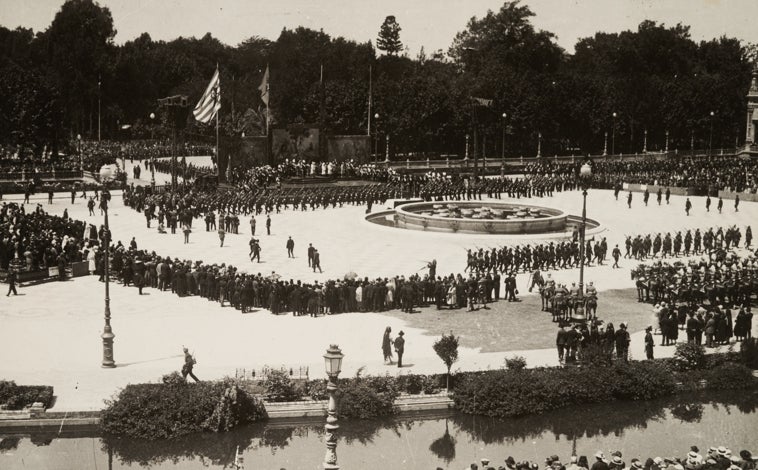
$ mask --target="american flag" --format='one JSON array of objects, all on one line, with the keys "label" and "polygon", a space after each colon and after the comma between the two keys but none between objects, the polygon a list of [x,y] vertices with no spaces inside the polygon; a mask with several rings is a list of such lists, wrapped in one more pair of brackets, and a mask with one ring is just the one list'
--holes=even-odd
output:
[{"label": "american flag", "polygon": [[217,67],[213,76],[204,93],[199,101],[193,111],[196,120],[204,123],[208,123],[215,117],[221,106],[220,99],[220,93],[221,95],[219,72]]}]

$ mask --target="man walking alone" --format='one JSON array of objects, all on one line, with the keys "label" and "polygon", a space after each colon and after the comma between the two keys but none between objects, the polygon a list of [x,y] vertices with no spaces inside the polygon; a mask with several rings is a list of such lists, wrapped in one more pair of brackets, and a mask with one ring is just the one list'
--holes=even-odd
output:
[{"label": "man walking alone", "polygon": [[294,241],[293,241],[291,236],[290,235],[286,243],[288,258],[294,258],[294,252],[293,254],[294,246]]},{"label": "man walking alone", "polygon": [[189,352],[187,348],[183,348],[184,356],[185,361],[181,371],[183,377],[186,382],[188,374],[192,378],[197,382],[201,381],[193,374],[193,368],[196,363],[196,361],[193,356]]}]

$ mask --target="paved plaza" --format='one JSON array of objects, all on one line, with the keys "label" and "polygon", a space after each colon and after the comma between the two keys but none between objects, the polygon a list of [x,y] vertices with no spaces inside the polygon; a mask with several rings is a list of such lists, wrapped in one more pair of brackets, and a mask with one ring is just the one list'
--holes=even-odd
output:
[{"label": "paved plaza", "polygon": [[[116,369],[100,369],[104,285],[93,276],[20,288],[21,296],[0,300],[0,358],[0,377],[25,384],[51,384],[58,398],[53,409],[62,411],[96,409],[125,384],[155,380],[182,366],[181,346],[186,345],[197,357],[196,373],[202,380],[234,375],[237,368],[309,367],[311,377],[323,377],[323,353],[329,344],[338,343],[346,355],[343,375],[352,376],[360,367],[368,374],[399,373],[442,373],[445,369],[431,345],[440,332],[450,331],[463,337],[460,360],[453,369],[472,370],[502,367],[505,356],[524,355],[529,366],[558,365],[553,345],[555,329],[549,315],[539,312],[539,298],[527,292],[527,274],[520,274],[517,282],[523,301],[517,306],[500,301],[492,310],[469,313],[423,309],[410,317],[397,311],[386,313],[352,313],[314,318],[271,314],[263,309],[246,314],[198,297],[182,297],[148,288],[141,297],[135,288],[111,284],[112,323],[115,335]],[[240,235],[228,234],[222,248],[216,232],[206,232],[203,221],[196,219],[189,244],[184,244],[182,234],[158,234],[155,221],[148,230],[143,216],[122,204],[120,192],[115,192],[109,216],[113,239],[127,245],[134,235],[139,248],[174,257],[211,263],[230,263],[249,273],[280,273],[285,280],[322,281],[343,277],[349,270],[370,278],[412,274],[421,270],[427,260],[437,259],[438,274],[461,273],[466,265],[466,249],[539,242],[540,236],[505,236],[435,233],[396,229],[365,222],[365,205],[303,212],[288,210],[272,215],[272,235],[265,235],[264,216],[258,216],[257,238],[261,239],[263,263],[249,262],[249,217],[241,217]],[[691,198],[695,209],[686,217],[683,197],[672,196],[670,205],[643,205],[639,194],[629,210],[623,193],[616,202],[611,191],[590,190],[588,200],[588,217],[599,221],[605,229],[598,237],[607,237],[610,249],[630,234],[736,225],[744,232],[746,222],[758,221],[758,204],[743,203],[738,214],[727,200],[723,214],[705,211],[703,198]],[[632,358],[644,357],[641,329],[650,322],[650,305],[636,303],[629,271],[637,262],[622,259],[622,269],[593,266],[585,270],[585,280],[594,282],[600,292],[599,314],[632,323]],[[383,365],[380,339],[386,325],[406,333],[405,369]],[[69,195],[60,193],[49,206],[43,194],[32,198],[32,204],[42,203],[45,210],[61,215],[66,208],[70,217],[101,225],[102,215],[89,216],[83,199],[71,206]],[[575,215],[581,213],[581,192],[571,191],[521,202],[558,208]],[[314,273],[307,266],[306,248],[310,242],[320,250],[324,273]],[[551,272],[557,282],[577,282],[578,269]],[[295,259],[287,259],[285,245],[288,235],[295,239]],[[656,357],[672,355],[673,347],[656,347]],[[20,203],[22,195],[5,196]],[[534,343],[535,334],[545,342]]]}]

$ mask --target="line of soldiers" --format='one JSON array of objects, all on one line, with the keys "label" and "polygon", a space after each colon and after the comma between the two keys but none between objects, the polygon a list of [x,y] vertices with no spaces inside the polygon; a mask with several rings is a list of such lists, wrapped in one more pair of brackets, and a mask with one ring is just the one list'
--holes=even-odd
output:
[{"label": "line of soldiers", "polygon": [[[523,272],[536,270],[565,269],[579,266],[580,249],[578,240],[568,241],[510,246],[496,247],[490,249],[478,248],[477,250],[467,249],[467,270],[471,272],[497,270],[504,272]],[[585,253],[585,264],[589,265],[593,262],[602,265],[606,258],[608,248],[607,239],[603,237],[600,241],[586,240]]]},{"label": "line of soldiers", "polygon": [[419,183],[414,180],[409,187],[411,194],[426,201],[439,200],[463,200],[480,199],[484,196],[501,199],[503,193],[512,198],[553,196],[554,191],[560,191],[569,189],[566,180],[561,176],[532,175],[522,178],[507,178],[503,177],[491,178],[483,178],[476,181],[472,179],[448,178],[444,175],[429,175]]},{"label": "line of soldiers", "polygon": [[388,198],[400,195],[393,190],[382,185],[369,184],[356,186],[291,188],[238,190],[232,191],[203,192],[193,189],[178,188],[157,194],[149,194],[141,188],[136,189],[129,187],[124,191],[124,204],[140,212],[144,212],[147,208],[152,215],[158,213],[161,209],[165,212],[184,209],[190,211],[193,217],[197,217],[201,214],[212,212],[220,212],[245,215],[278,212],[284,209],[302,210],[335,207],[347,204],[361,205],[384,204]]},{"label": "line of soldiers", "polygon": [[707,304],[711,307],[721,304],[745,305],[748,309],[753,301],[753,296],[758,294],[758,261],[754,255],[743,257],[732,254],[721,260],[712,255],[711,259],[692,260],[687,264],[677,261],[672,264],[658,261],[651,265],[642,264],[632,271],[631,276],[636,282],[639,302],[666,303],[675,305],[679,303],[693,307],[698,307]]},{"label": "line of soldiers", "polygon": [[[742,236],[740,229],[735,226],[724,228],[719,227],[714,231],[713,227],[701,233],[699,228],[695,229],[694,233],[689,229],[682,235],[681,230],[672,236],[668,231],[664,236],[660,233],[656,234],[638,235],[633,238],[628,235],[625,242],[626,253],[624,258],[633,258],[639,260],[651,257],[677,257],[681,255],[688,256],[692,254],[710,253],[715,250],[728,250],[733,247],[739,247]],[[745,248],[751,249],[752,237],[752,228],[748,225],[745,230]]]}]

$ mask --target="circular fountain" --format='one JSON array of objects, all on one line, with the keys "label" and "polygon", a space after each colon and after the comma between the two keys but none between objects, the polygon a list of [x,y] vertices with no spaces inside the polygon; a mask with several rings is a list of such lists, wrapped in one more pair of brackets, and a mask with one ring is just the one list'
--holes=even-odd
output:
[{"label": "circular fountain", "polygon": [[[579,221],[577,217],[569,215],[561,210],[542,206],[492,201],[443,201],[439,202],[413,202],[399,205],[395,209],[368,215],[366,219],[371,222],[397,228],[438,232],[488,234],[564,234],[573,230]],[[597,228],[599,224],[591,220],[587,220],[588,229]]]}]

